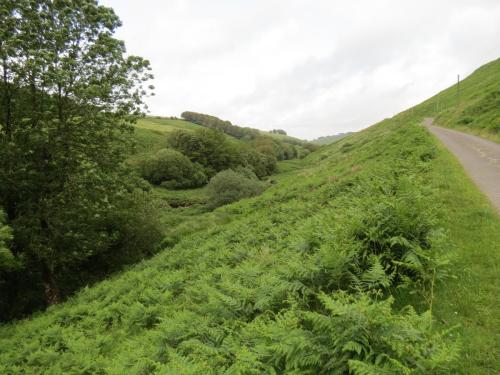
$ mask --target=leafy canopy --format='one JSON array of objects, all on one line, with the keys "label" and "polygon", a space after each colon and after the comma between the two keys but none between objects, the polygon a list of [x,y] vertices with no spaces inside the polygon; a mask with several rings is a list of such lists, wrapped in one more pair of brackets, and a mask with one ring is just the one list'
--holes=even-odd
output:
[{"label": "leafy canopy", "polygon": [[[38,1],[20,0],[0,2],[0,159],[0,204],[4,207],[13,231],[12,251],[22,256],[31,284],[39,285],[43,282],[49,304],[59,301],[59,284],[69,269],[114,246],[118,235],[108,230],[111,213],[121,208],[136,185],[121,166],[125,152],[130,146],[129,141],[133,123],[144,110],[143,98],[151,88],[146,82],[152,78],[148,61],[136,56],[127,56],[123,42],[112,36],[121,22],[112,9],[100,5],[94,0],[42,0]],[[0,303],[9,294],[1,292]]]}]

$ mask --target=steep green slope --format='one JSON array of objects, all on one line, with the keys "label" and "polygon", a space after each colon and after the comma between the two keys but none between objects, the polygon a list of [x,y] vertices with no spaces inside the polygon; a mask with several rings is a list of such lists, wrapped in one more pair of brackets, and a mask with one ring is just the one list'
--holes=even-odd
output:
[{"label": "steep green slope", "polygon": [[154,153],[163,148],[167,147],[166,135],[171,132],[178,130],[192,130],[201,129],[202,127],[184,120],[178,120],[148,116],[139,120],[135,126],[134,137],[137,143],[137,154],[140,155]]},{"label": "steep green slope", "polygon": [[[436,290],[436,299],[434,311],[438,318],[438,323],[448,327],[456,323],[461,326],[464,354],[462,374],[500,374],[500,315],[496,304],[500,299],[500,286],[498,282],[498,275],[500,267],[500,217],[488,200],[471,180],[453,155],[442,146],[438,140],[434,139],[442,156],[432,173],[433,184],[438,188],[442,226],[449,232],[454,256],[454,274],[456,278],[452,283],[443,285]],[[461,83],[459,103],[457,107],[457,86],[447,89],[419,105],[396,116],[393,120],[403,124],[411,123],[420,125],[425,117],[434,117],[438,125],[446,126],[477,135],[496,141],[500,141],[500,107],[498,100],[500,89],[500,58],[479,68]]]},{"label": "steep green slope", "polygon": [[454,85],[406,112],[412,116],[421,116],[434,117],[439,125],[453,128],[488,138],[495,141],[500,142],[500,58],[482,66],[461,82],[458,88]]},{"label": "steep green slope", "polygon": [[136,128],[154,130],[159,132],[166,133],[177,130],[194,130],[202,128],[201,126],[190,122],[185,120],[173,119],[158,117],[147,116],[146,118],[140,119],[136,125]]},{"label": "steep green slope", "polygon": [[[397,368],[422,368],[415,373],[428,373],[447,368],[457,352],[453,340],[438,335],[431,327],[429,314],[417,315],[411,308],[392,312],[390,299],[384,299],[399,286],[431,298],[421,285],[429,287],[442,252],[448,248],[436,220],[436,191],[428,187],[431,173],[439,162],[433,142],[424,129],[412,124],[404,126],[395,121],[387,121],[346,139],[309,157],[304,168],[277,176],[275,185],[261,196],[219,209],[231,216],[231,222],[187,237],[171,249],[110,280],[82,292],[69,301],[29,320],[0,328],[0,373],[112,373],[213,374],[228,373],[255,374],[292,372],[300,374],[339,372],[390,371],[398,374]],[[416,308],[426,310],[430,304],[421,302]],[[399,296],[396,300],[398,306],[404,305],[405,298]]]}]

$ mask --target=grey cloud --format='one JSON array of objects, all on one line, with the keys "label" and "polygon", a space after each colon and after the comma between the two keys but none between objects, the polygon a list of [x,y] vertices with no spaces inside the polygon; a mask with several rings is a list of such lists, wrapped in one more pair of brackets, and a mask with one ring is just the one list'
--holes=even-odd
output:
[{"label": "grey cloud", "polygon": [[131,53],[139,54],[151,60],[156,77],[157,96],[149,102],[153,114],[176,115],[187,109],[214,114],[240,124],[266,129],[280,127],[297,136],[309,138],[365,127],[420,101],[452,83],[458,73],[465,75],[480,65],[499,56],[500,50],[497,40],[500,33],[500,4],[494,0],[457,0],[405,2],[394,0],[369,1],[291,0],[213,0],[187,0],[126,2],[117,0],[103,0],[104,4],[113,6],[125,23],[118,36],[125,40]]}]

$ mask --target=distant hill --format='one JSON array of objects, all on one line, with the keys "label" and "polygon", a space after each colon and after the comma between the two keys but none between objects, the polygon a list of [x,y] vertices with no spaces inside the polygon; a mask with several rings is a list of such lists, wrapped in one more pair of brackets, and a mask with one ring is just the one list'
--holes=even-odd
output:
[{"label": "distant hill", "polygon": [[328,145],[333,143],[343,138],[352,134],[354,133],[352,132],[347,132],[345,133],[341,133],[334,135],[320,137],[315,139],[311,141],[311,143],[319,145]]},{"label": "distant hill", "polygon": [[[209,179],[217,172],[223,169],[236,168],[236,165],[250,168],[260,179],[277,171],[278,162],[302,159],[319,147],[315,144],[283,134],[277,134],[247,127],[236,126],[227,121],[222,121],[216,117],[192,112],[185,112],[182,119],[174,117],[147,116],[136,123],[134,132],[135,146],[127,160],[128,164],[137,170],[145,177],[152,178],[151,169],[153,164],[157,165],[157,156],[161,149],[175,149],[188,156],[191,161],[204,165],[204,172]],[[213,142],[222,142],[216,147]]]},{"label": "distant hill", "polygon": [[293,145],[300,146],[311,149],[314,148],[310,142],[289,136],[282,130],[265,131],[249,127],[245,127],[233,124],[229,121],[220,119],[214,116],[190,111],[186,111],[181,114],[182,118],[193,123],[206,127],[220,130],[227,134],[239,139],[249,140],[261,137],[270,138],[277,140],[281,142]]}]

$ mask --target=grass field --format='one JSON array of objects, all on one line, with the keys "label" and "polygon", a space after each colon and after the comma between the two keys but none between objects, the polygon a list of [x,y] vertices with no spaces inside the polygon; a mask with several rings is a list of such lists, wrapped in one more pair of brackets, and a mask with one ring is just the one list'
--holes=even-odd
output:
[{"label": "grass field", "polygon": [[[132,162],[144,155],[154,153],[163,148],[168,147],[167,142],[167,137],[169,133],[178,130],[184,130],[191,131],[205,128],[201,126],[184,120],[174,120],[166,118],[160,118],[149,116],[139,120],[135,125],[134,134],[134,138],[136,142],[136,150],[135,155],[128,159]],[[240,143],[240,141],[230,136],[225,136],[231,143]]]},{"label": "grass field", "polygon": [[159,149],[167,147],[167,134],[176,130],[194,130],[202,128],[201,126],[182,120],[175,120],[164,118],[158,118],[149,116],[139,120],[135,126],[134,133],[134,138],[136,141],[136,155],[140,156],[141,155],[158,152]]},{"label": "grass field", "polygon": [[160,132],[167,133],[176,130],[194,130],[199,129],[203,127],[193,123],[183,120],[176,120],[164,118],[160,118],[151,116],[147,116],[146,118],[140,119],[136,125],[137,128],[144,129],[152,130]]}]

